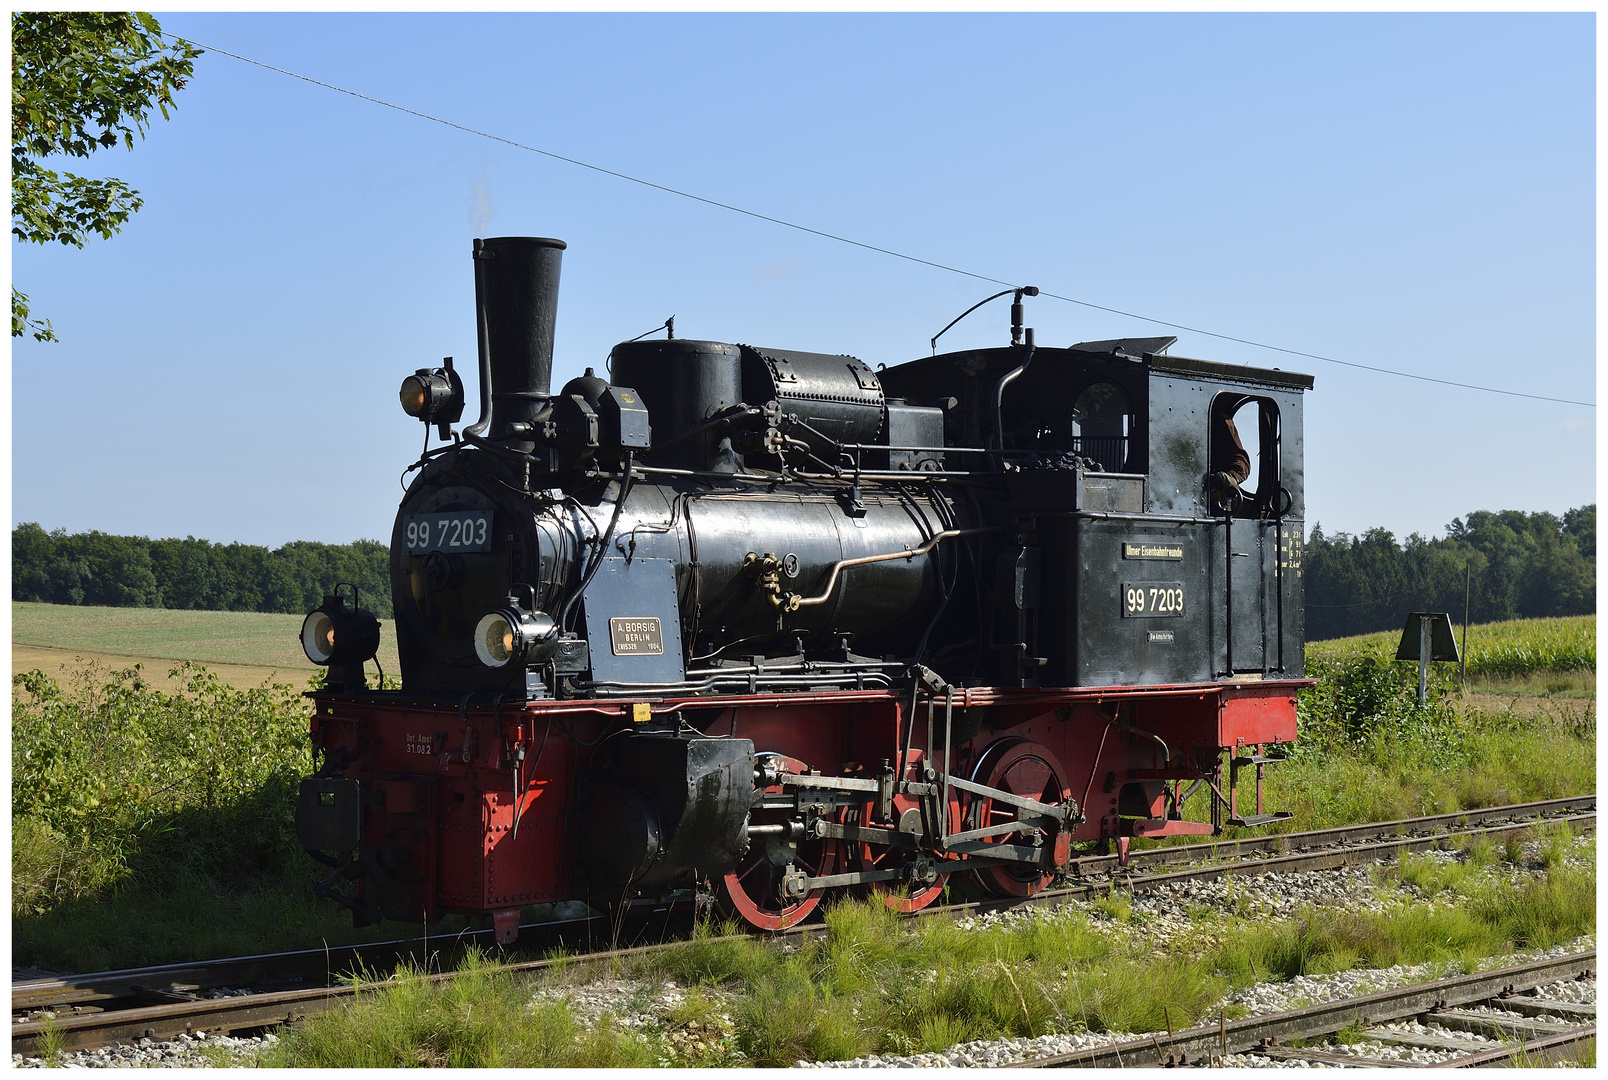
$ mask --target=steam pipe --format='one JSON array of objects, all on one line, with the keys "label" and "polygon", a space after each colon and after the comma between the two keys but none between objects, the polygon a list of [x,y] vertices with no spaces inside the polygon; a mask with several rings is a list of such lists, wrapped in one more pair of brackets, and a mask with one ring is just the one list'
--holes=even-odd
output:
[{"label": "steam pipe", "polygon": [[995,438],[997,442],[997,449],[1004,451],[1003,399],[1006,388],[1027,370],[1035,355],[1032,330],[1028,328],[1025,347],[1026,357],[1020,365],[1000,378],[995,387],[995,417],[996,423]]},{"label": "steam pipe", "polygon": [[833,564],[826,586],[823,591],[813,597],[799,598],[796,606],[813,606],[826,603],[835,589],[841,573],[844,569],[881,562],[902,559],[909,560],[926,555],[943,540],[1002,531],[997,527],[970,529],[953,529],[939,532],[917,548],[840,560]]},{"label": "steam pipe", "polygon": [[472,256],[474,262],[480,410],[479,418],[473,425],[463,430],[461,434],[467,438],[483,435],[491,421],[491,379],[490,362],[487,338],[487,325],[482,254],[483,240],[476,237],[473,241]]}]

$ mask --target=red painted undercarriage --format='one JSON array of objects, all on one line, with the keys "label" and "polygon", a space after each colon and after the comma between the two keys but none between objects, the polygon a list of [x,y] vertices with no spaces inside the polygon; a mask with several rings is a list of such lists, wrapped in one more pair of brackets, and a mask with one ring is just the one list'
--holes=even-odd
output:
[{"label": "red painted undercarriage", "polygon": [[[802,920],[833,890],[876,889],[902,911],[936,900],[952,873],[964,871],[994,895],[1028,896],[1068,866],[1074,841],[1114,842],[1124,856],[1131,838],[1214,832],[1288,816],[1262,812],[1262,774],[1296,734],[1296,693],[1311,680],[1294,679],[1122,688],[1013,689],[928,687],[900,695],[886,690],[719,696],[632,702],[585,700],[445,707],[392,692],[317,696],[311,734],[324,766],[302,789],[298,827],[328,832],[332,875],[318,890],[351,906],[360,918],[433,919],[444,913],[490,914],[510,938],[521,906],[577,899],[600,905],[637,893],[653,895],[705,878],[725,908],[756,926],[777,930]],[[702,775],[687,805],[726,782],[736,790],[735,827],[691,824],[693,810],[665,810],[665,796],[641,797],[645,809],[621,809],[620,750],[684,753],[692,742],[728,764]],[[675,849],[677,829],[721,828],[734,865],[697,868],[683,882],[631,876],[609,883],[609,867],[624,857],[630,876]],[[1255,772],[1255,810],[1243,813],[1236,794],[1241,770]],[[1210,802],[1210,823],[1183,820],[1183,803],[1195,793]],[[694,775],[679,762],[669,775]]]}]

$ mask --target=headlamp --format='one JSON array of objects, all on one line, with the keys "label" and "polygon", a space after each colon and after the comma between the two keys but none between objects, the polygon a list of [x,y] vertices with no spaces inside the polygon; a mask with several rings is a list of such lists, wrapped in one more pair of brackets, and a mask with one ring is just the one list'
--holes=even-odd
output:
[{"label": "headlamp", "polygon": [[327,595],[322,606],[307,615],[302,626],[300,638],[305,654],[315,665],[361,665],[374,658],[379,647],[380,627],[378,618],[370,611],[356,607],[357,597],[354,587],[352,606],[348,606],[340,595]]},{"label": "headlamp", "polygon": [[488,613],[479,620],[474,633],[475,652],[481,663],[490,668],[500,668],[511,665],[522,667],[548,659],[556,652],[558,635],[556,623],[544,612],[527,612],[511,601],[507,606]]},{"label": "headlamp", "polygon": [[316,664],[327,664],[334,651],[334,624],[329,614],[322,610],[315,610],[306,617],[301,632],[301,640],[305,653]]},{"label": "headlamp", "polygon": [[464,390],[462,380],[452,368],[452,358],[448,357],[444,359],[445,367],[420,369],[403,380],[399,393],[399,400],[406,413],[424,422],[439,424],[443,438],[447,437],[447,427],[461,418],[464,402]]}]

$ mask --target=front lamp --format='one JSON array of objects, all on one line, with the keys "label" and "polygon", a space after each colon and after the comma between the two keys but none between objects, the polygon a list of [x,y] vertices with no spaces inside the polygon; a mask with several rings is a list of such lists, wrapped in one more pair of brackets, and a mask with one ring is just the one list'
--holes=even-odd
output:
[{"label": "front lamp", "polygon": [[435,423],[441,427],[444,439],[449,425],[460,419],[464,405],[464,387],[460,376],[454,371],[450,357],[444,359],[445,367],[419,369],[404,380],[399,391],[399,399],[405,413],[427,423]]},{"label": "front lamp", "polygon": [[522,667],[548,659],[556,652],[558,633],[553,619],[544,612],[526,612],[514,603],[486,614],[479,620],[474,633],[474,646],[477,657],[483,665],[494,669],[512,665]]},{"label": "front lamp", "polygon": [[451,385],[443,378],[427,370],[406,378],[401,386],[399,397],[404,411],[410,416],[427,418],[451,399]]},{"label": "front lamp", "polygon": [[380,640],[380,624],[373,612],[356,607],[357,597],[354,587],[351,607],[338,595],[327,595],[322,606],[307,615],[301,630],[301,643],[308,658],[316,665],[362,665],[376,656]]}]

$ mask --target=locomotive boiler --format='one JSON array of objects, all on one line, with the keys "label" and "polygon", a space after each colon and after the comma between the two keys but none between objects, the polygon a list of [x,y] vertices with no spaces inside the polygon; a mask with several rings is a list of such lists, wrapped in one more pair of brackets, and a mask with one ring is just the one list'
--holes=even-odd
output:
[{"label": "locomotive boiler", "polygon": [[[378,648],[378,620],[340,589],[305,620],[302,645],[328,671],[310,725],[319,768],[302,786],[295,815],[302,844],[331,869],[316,891],[350,907],[359,921],[484,914],[511,941],[522,906],[577,898],[602,907],[692,890],[760,928],[788,927],[836,891],[876,891],[900,911],[925,906],[956,880],[1001,896],[1028,896],[1071,868],[1084,847],[1266,823],[1260,779],[1296,732],[1295,694],[1302,685],[1302,398],[1310,376],[1168,356],[1173,337],[1037,346],[1015,289],[1010,342],[877,368],[851,356],[673,337],[617,344],[605,369],[550,387],[562,241],[507,236],[474,241],[480,417],[460,430],[466,385],[450,359],[403,380],[401,405],[443,440],[416,462],[392,531],[390,564],[401,689],[372,687],[364,669]],[[1255,809],[1238,806],[1243,770],[1256,776]],[[1192,821],[1182,811],[1191,797],[1210,805]]]}]

